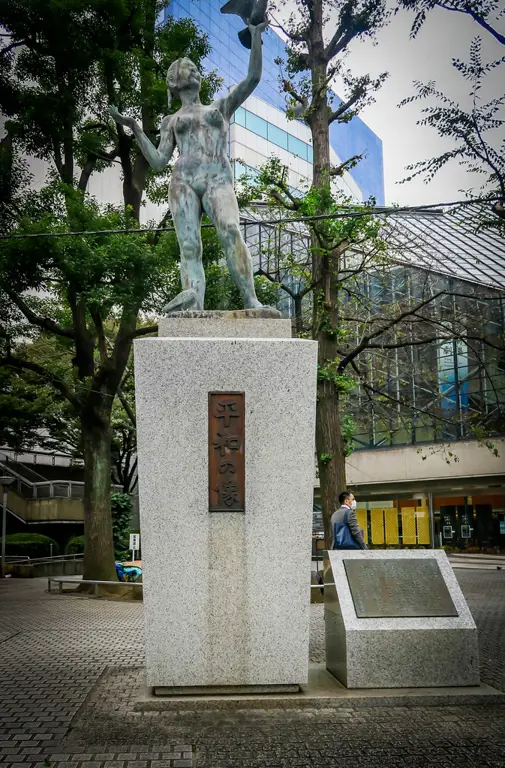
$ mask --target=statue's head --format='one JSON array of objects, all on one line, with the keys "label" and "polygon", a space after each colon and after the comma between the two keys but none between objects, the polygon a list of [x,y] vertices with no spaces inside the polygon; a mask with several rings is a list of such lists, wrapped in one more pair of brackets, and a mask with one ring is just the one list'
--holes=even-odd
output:
[{"label": "statue's head", "polygon": [[181,58],[172,63],[167,72],[167,76],[166,81],[167,83],[169,107],[171,104],[172,98],[177,97],[182,90],[192,90],[199,92],[201,85],[201,76],[195,64],[189,58]]}]

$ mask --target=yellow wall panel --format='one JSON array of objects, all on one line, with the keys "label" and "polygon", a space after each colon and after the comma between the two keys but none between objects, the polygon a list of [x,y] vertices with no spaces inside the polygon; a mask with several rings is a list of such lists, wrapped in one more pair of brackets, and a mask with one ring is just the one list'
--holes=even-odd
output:
[{"label": "yellow wall panel", "polygon": [[385,527],[385,543],[389,545],[399,545],[399,533],[398,510],[395,508],[384,509]]},{"label": "yellow wall panel", "polygon": [[403,545],[417,545],[416,528],[416,520],[415,515],[416,507],[403,507],[401,512],[402,516],[402,541]]},{"label": "yellow wall panel", "polygon": [[371,521],[371,536],[372,544],[378,545],[379,544],[384,544],[384,538],[383,509],[370,509]]},{"label": "yellow wall panel", "polygon": [[428,508],[424,507],[419,507],[415,509],[417,532],[417,544],[430,544],[430,525]]},{"label": "yellow wall panel", "polygon": [[359,526],[363,532],[365,543],[368,543],[368,537],[367,514],[367,509],[357,509],[356,514]]}]

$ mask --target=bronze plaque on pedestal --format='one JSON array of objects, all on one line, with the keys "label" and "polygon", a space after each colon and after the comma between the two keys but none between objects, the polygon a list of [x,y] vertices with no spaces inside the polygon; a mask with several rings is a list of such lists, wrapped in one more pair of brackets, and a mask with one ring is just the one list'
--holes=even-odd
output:
[{"label": "bronze plaque on pedestal", "polygon": [[436,559],[390,559],[344,559],[343,562],[355,609],[357,618],[435,617],[459,616]]},{"label": "bronze plaque on pedestal", "polygon": [[245,393],[230,392],[232,393],[209,393],[209,512],[245,512]]}]

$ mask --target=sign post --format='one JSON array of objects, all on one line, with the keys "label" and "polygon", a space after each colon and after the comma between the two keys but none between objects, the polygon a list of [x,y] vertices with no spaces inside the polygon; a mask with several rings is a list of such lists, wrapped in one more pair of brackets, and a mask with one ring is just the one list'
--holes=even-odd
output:
[{"label": "sign post", "polygon": [[140,535],[138,534],[130,534],[130,543],[129,548],[132,552],[132,561],[136,560],[135,559],[135,553],[140,550]]}]

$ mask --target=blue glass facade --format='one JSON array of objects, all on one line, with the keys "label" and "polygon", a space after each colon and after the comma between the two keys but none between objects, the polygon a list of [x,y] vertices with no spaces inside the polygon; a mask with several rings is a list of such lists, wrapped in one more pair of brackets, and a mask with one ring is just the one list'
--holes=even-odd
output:
[{"label": "blue glass facade", "polygon": [[313,150],[312,146],[272,124],[250,111],[240,106],[236,111],[230,122],[231,124],[236,123],[245,127],[250,131],[254,133],[310,163],[313,163]]},{"label": "blue glass facade", "polygon": [[[166,13],[170,13],[176,18],[192,17],[195,22],[209,37],[212,51],[205,63],[207,69],[216,71],[223,80],[223,84],[225,89],[243,79],[247,74],[249,52],[243,47],[238,39],[237,34],[244,26],[240,18],[234,15],[222,15],[219,10],[226,0],[172,0]],[[356,154],[365,153],[365,159],[350,173],[362,192],[364,200],[374,195],[379,205],[384,205],[384,184],[382,142],[366,124],[357,117],[349,123],[344,125],[333,124],[330,129],[331,143],[337,155],[343,160]],[[274,31],[268,30],[263,39],[264,66],[262,79],[254,95],[280,110],[285,111],[285,95],[280,92],[278,80],[279,68],[274,62],[277,57],[285,58],[285,47],[283,42]]]}]

